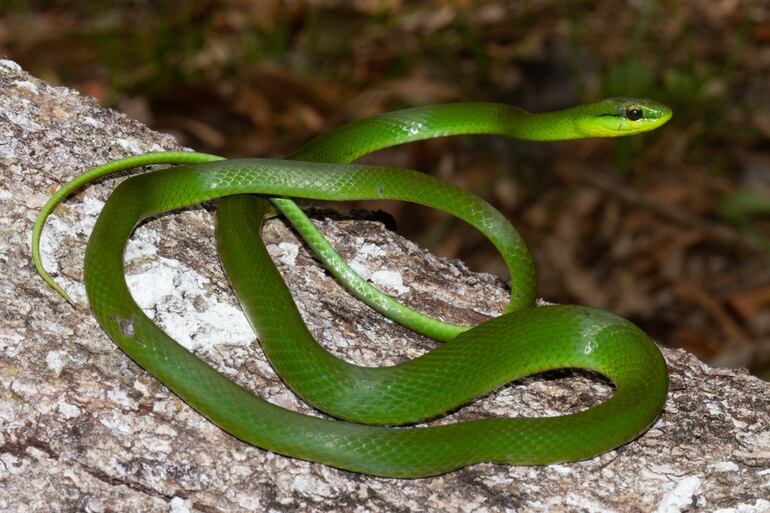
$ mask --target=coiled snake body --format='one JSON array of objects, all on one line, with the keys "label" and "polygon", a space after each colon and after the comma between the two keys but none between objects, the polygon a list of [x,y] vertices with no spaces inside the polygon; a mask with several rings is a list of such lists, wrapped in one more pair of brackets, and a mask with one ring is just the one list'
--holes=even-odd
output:
[{"label": "coiled snake body", "polygon": [[[445,182],[414,171],[350,163],[375,150],[420,139],[461,134],[494,134],[532,140],[555,140],[626,135],[654,129],[670,119],[670,109],[653,101],[619,98],[545,114],[531,114],[514,107],[496,104],[451,104],[409,109],[351,123],[316,139],[286,160],[253,159],[225,160],[217,156],[188,152],[151,153],[112,162],[77,177],[55,194],[41,212],[33,232],[33,260],[44,279],[68,300],[66,294],[42,268],[38,244],[45,220],[59,202],[76,189],[100,177],[123,169],[152,164],[179,164],[171,168],[133,176],[122,182],[110,196],[93,230],[86,253],[84,278],[91,309],[105,331],[131,358],[206,417],[239,439],[275,452],[367,474],[398,477],[425,477],[483,461],[516,464],[544,464],[589,458],[622,445],[647,430],[662,409],[667,391],[667,370],[659,350],[640,329],[613,314],[587,307],[566,305],[534,308],[535,282],[531,255],[518,233],[498,211],[479,198]],[[511,301],[504,315],[472,328],[444,324],[397,304],[351,271],[289,197],[328,200],[401,199],[444,210],[481,230],[501,253],[510,271],[512,282]],[[270,361],[287,384],[306,401],[339,420],[307,416],[273,405],[227,379],[174,341],[140,310],[130,295],[123,273],[123,252],[134,227],[148,217],[220,197],[217,215],[217,245],[223,267]],[[259,235],[263,218],[275,213],[275,206],[287,217],[333,274],[356,296],[394,320],[446,344],[414,360],[384,368],[364,368],[341,361],[324,351],[308,332]],[[437,416],[513,379],[557,368],[584,368],[611,379],[616,389],[608,401],[579,413],[550,418],[494,418],[428,427],[397,427]]]}]

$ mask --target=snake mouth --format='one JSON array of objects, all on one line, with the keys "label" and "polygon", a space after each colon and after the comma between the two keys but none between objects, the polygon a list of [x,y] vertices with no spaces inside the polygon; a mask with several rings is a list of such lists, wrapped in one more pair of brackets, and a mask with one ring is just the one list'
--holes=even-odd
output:
[{"label": "snake mouth", "polygon": [[[670,120],[672,116],[672,109],[665,105],[651,100],[646,100],[646,104],[641,107],[644,119],[645,119],[651,122],[655,122],[655,127],[661,126]],[[625,114],[628,120],[630,110],[626,110]]]},{"label": "snake mouth", "polygon": [[590,122],[583,123],[583,127],[589,135],[609,137],[634,134],[653,130],[668,122],[672,116],[672,110],[666,105],[649,99],[641,98],[616,97],[606,99],[591,106]]}]

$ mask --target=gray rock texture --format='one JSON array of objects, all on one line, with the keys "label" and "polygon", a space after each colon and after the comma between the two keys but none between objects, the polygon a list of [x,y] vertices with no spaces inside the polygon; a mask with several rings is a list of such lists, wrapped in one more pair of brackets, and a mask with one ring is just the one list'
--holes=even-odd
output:
[{"label": "gray rock texture", "polygon": [[[88,312],[81,281],[85,240],[106,197],[118,179],[109,179],[90,187],[57,209],[43,236],[44,263],[80,304],[73,309],[37,278],[30,257],[30,234],[35,214],[56,187],[92,166],[120,157],[153,150],[179,149],[172,138],[155,132],[68,89],[52,87],[26,74],[13,62],[0,59],[0,287],[4,295],[0,318],[0,512],[52,511],[241,512],[251,511],[660,512],[708,511],[754,513],[770,511],[770,385],[741,371],[711,368],[681,350],[663,350],[671,370],[671,391],[664,413],[652,429],[637,441],[587,462],[543,467],[521,467],[481,464],[434,478],[411,480],[372,478],[281,456],[239,442],[206,421],[125,356],[101,331]],[[128,280],[141,305],[172,335],[227,375],[277,404],[316,415],[282,385],[269,366],[227,286],[215,254],[210,208],[199,207],[152,221],[138,229],[125,256]],[[317,217],[318,225],[362,274],[412,306],[457,322],[479,322],[501,311],[506,301],[505,285],[493,276],[472,273],[460,262],[438,259],[371,220]],[[434,344],[394,325],[350,298],[321,268],[280,220],[272,220],[265,236],[309,326],[326,348],[349,361],[365,365],[391,364],[428,351]],[[556,415],[586,407],[609,395],[610,388],[586,375],[566,373],[517,381],[440,420],[444,422],[487,415]]]}]

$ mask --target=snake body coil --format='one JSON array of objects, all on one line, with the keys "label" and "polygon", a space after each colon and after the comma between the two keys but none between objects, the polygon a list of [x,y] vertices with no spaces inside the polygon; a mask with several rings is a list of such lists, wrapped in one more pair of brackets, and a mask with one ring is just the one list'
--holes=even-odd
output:
[{"label": "snake body coil", "polygon": [[[116,161],[87,172],[63,187],[42,210],[33,232],[33,258],[44,279],[66,297],[41,266],[38,243],[46,217],[70,192],[106,174],[141,165],[167,163],[186,165],[134,176],[121,183],[110,196],[93,230],[85,257],[85,284],[92,311],[105,331],[131,358],[213,422],[240,439],[275,452],[369,474],[399,477],[425,477],[483,461],[518,464],[544,464],[589,458],[632,440],[651,425],[663,407],[667,391],[667,370],[659,350],[643,332],[625,320],[607,312],[580,306],[534,307],[535,287],[533,261],[519,234],[498,211],[476,196],[432,177],[403,169],[349,163],[377,149],[425,138],[461,134],[497,134],[537,141],[632,134],[656,128],[670,119],[670,109],[649,100],[613,99],[547,114],[530,114],[514,107],[492,104],[448,104],[391,113],[347,125],[314,140],[288,160],[251,159],[225,160],[208,154],[178,152],[148,154]],[[399,305],[354,275],[289,197],[329,200],[400,199],[441,209],[475,226],[491,240],[506,261],[512,280],[511,301],[504,315],[472,328],[441,323]],[[134,228],[147,217],[218,198],[217,245],[223,267],[272,365],[288,385],[309,403],[342,421],[297,414],[261,399],[232,382],[178,344],[149,319],[133,301],[123,275],[123,251]],[[364,369],[331,356],[311,337],[260,238],[261,221],[274,211],[267,197],[299,231],[325,264],[359,299],[405,325],[447,343],[412,361],[389,367]],[[513,379],[557,368],[584,368],[607,376],[615,386],[614,396],[600,405],[575,414],[546,418],[494,418],[430,427],[385,427],[431,419]]]}]

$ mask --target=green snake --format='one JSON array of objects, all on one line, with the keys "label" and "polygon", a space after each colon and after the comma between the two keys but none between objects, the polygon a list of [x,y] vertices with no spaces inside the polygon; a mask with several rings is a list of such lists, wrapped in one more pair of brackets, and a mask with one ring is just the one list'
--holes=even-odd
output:
[{"label": "green snake", "polygon": [[[104,330],[127,355],[200,413],[237,438],[270,451],[357,472],[389,477],[425,477],[480,462],[536,465],[587,459],[629,442],[649,428],[663,408],[668,388],[667,368],[659,350],[643,331],[616,315],[588,307],[569,305],[535,307],[535,274],[531,255],[516,229],[491,204],[455,186],[412,170],[351,163],[370,152],[411,141],[462,134],[491,134],[536,141],[623,136],[651,130],[669,121],[671,110],[651,100],[616,98],[549,113],[533,114],[512,106],[488,103],[461,103],[412,108],[357,121],[318,137],[286,160],[232,159],[191,152],[151,153],[114,161],[86,172],[62,187],[41,210],[33,231],[32,258],[43,279],[69,301],[67,294],[43,268],[39,247],[43,225],[55,206],[74,191],[103,176],[134,167],[156,164],[178,165],[129,177],[116,187],[97,219],[85,254],[84,279],[91,310]],[[393,199],[413,202],[446,211],[480,230],[500,252],[511,274],[511,300],[503,315],[472,328],[447,324],[403,307],[351,271],[291,198],[329,200]],[[335,418],[303,415],[272,404],[226,378],[164,333],[133,301],[124,277],[123,252],[135,227],[146,218],[217,198],[217,247],[223,268],[269,360],[283,380],[308,403]],[[287,289],[270,258],[260,235],[263,220],[280,210],[334,275],[357,297],[394,320],[445,343],[418,358],[392,366],[369,369],[348,363],[327,353],[307,330]],[[582,368],[606,376],[616,387],[612,397],[598,405],[571,415],[537,418],[487,418],[442,425],[402,426],[432,419],[514,379],[558,368]]]}]

